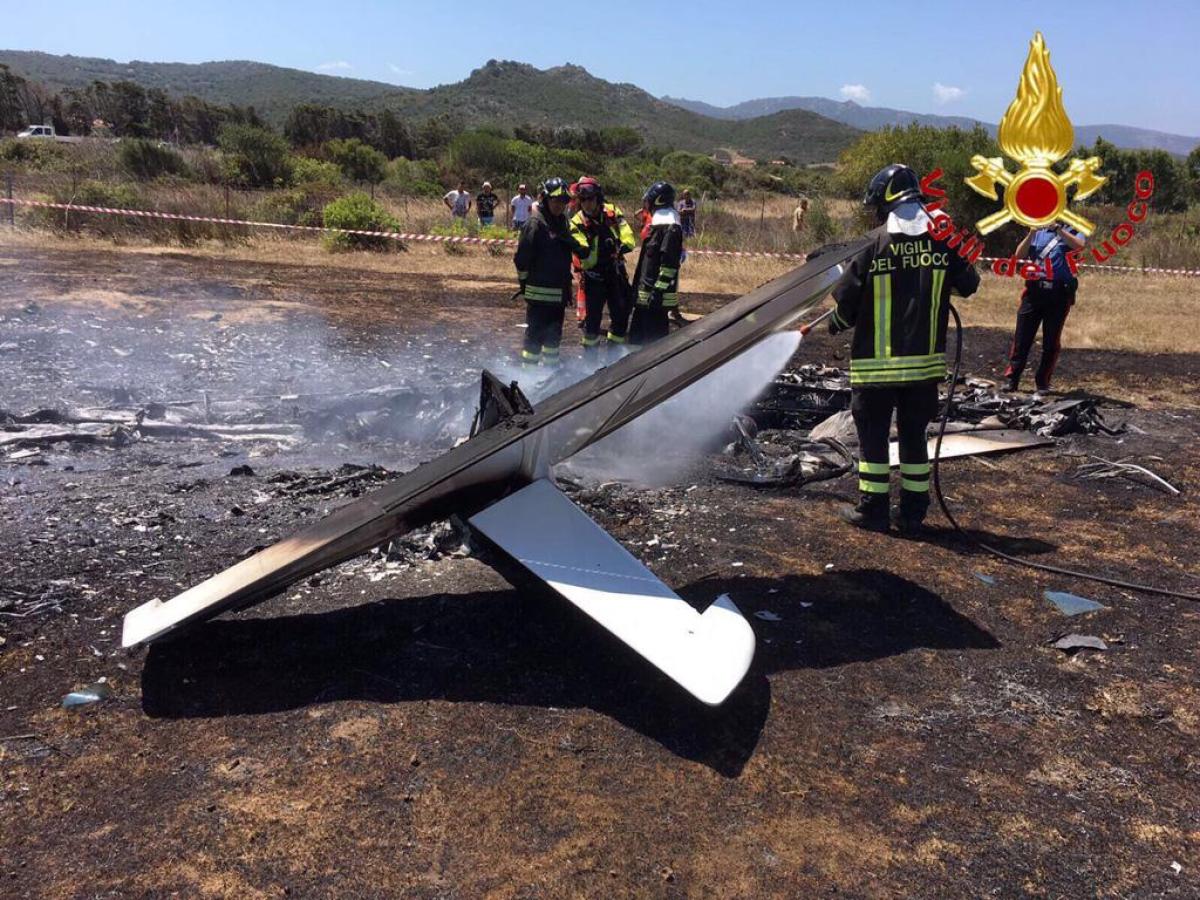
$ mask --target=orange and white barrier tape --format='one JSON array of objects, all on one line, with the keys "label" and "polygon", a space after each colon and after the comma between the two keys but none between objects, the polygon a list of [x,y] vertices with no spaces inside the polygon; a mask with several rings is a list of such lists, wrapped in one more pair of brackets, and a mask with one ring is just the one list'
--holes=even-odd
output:
[{"label": "orange and white barrier tape", "polygon": [[320,226],[309,226],[193,215],[146,210],[137,210],[8,198],[0,198],[0,202],[23,206],[164,220],[194,222],[322,233],[334,233],[383,238],[404,241],[422,241],[487,245],[516,244],[512,239],[446,235],[439,235],[348,229]]},{"label": "orange and white barrier tape", "polygon": [[[1081,268],[1154,274],[1167,274],[1194,277],[1200,277],[1200,270],[1147,267],[1084,263],[1077,264]],[[990,263],[1009,259],[1007,258],[980,257],[979,262]],[[1020,262],[1033,262],[1030,260],[1023,260]]]},{"label": "orange and white barrier tape", "polygon": [[[516,238],[488,238],[469,236],[345,229],[322,226],[308,226],[144,210],[138,210],[31,200],[0,198],[0,202],[23,206],[155,219],[241,226],[323,233],[337,233],[371,237],[378,237],[404,241],[419,241],[473,245],[516,246]],[[772,258],[802,260],[808,258],[803,254],[795,254],[755,251],[737,251],[688,249],[688,255],[705,255],[721,257]]]},{"label": "orange and white barrier tape", "polygon": [[[322,226],[309,226],[164,212],[151,210],[140,210],[0,197],[0,204],[134,217],[160,220],[193,222],[319,233],[343,234],[406,241],[487,246],[516,246],[517,240],[512,238],[488,238],[468,236],[347,229]],[[805,254],[758,251],[697,249],[687,249],[687,255],[733,258],[765,258],[802,261],[808,259]],[[1091,264],[1081,263],[1081,267],[1100,270],[1200,277],[1200,270]],[[980,256],[980,261],[992,263],[996,258]]]}]

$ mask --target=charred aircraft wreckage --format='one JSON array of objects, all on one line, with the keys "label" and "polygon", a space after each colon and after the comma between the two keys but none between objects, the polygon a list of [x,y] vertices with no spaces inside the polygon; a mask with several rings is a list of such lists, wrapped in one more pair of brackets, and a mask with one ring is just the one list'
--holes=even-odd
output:
[{"label": "charred aircraft wreckage", "polygon": [[514,383],[507,387],[485,370],[479,412],[469,440],[368,495],[342,507],[314,525],[263,550],[165,602],[154,599],[128,612],[123,623],[123,645],[129,647],[177,635],[189,626],[264,601],[298,581],[413,530],[453,516],[462,521],[505,561],[536,577],[705,704],[720,705],[747,674],[756,647],[753,630],[736,606],[724,596],[700,613],[671,590],[564,495],[550,479],[550,468],[601,440],[776,333],[789,329],[826,297],[851,258],[868,244],[865,239],[822,249],[797,268],[699,320],[541,401],[535,411]]}]

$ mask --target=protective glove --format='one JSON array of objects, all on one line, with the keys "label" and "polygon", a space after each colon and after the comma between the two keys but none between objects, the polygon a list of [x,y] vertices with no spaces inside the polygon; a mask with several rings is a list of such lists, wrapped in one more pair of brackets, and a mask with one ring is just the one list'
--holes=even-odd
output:
[{"label": "protective glove", "polygon": [[837,323],[835,316],[830,316],[827,321],[828,323],[827,327],[830,335],[837,335],[843,330]]},{"label": "protective glove", "polygon": [[663,291],[656,289],[652,289],[649,295],[649,308],[653,311],[657,311],[662,307],[664,300]]},{"label": "protective glove", "polygon": [[616,247],[615,241],[611,237],[607,237],[601,240],[599,250],[601,259],[609,259],[615,255]]}]

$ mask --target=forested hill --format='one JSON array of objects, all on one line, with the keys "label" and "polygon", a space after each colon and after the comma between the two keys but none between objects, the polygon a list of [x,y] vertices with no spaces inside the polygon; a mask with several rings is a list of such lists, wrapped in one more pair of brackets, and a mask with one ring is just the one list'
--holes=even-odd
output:
[{"label": "forested hill", "polygon": [[54,90],[85,87],[95,81],[129,81],[180,96],[193,95],[211,103],[253,107],[267,121],[279,127],[296,105],[315,104],[368,112],[390,109],[411,123],[439,117],[463,127],[494,125],[510,128],[516,125],[600,127],[622,125],[637,129],[646,144],[708,153],[725,147],[755,158],[787,157],[799,163],[831,161],[859,135],[858,130],[806,110],[787,110],[772,115],[733,121],[701,115],[658,99],[632,84],[615,84],[593,76],[581,67],[569,65],[543,70],[522,63],[490,61],[461,82],[420,90],[245,61],[210,62],[200,64],[129,62],[0,49],[0,64],[7,64],[15,74]]},{"label": "forested hill", "polygon": [[30,51],[0,50],[0,64],[6,64],[18,75],[56,91],[66,88],[82,88],[97,80],[106,82],[131,81],[145,88],[158,88],[178,96],[194,96],[217,105],[253,106],[266,120],[281,123],[293,107],[303,102],[345,108],[383,103],[412,90],[385,83],[337,77],[243,60],[210,62],[194,64],[133,61],[121,63],[108,59],[59,55]]}]

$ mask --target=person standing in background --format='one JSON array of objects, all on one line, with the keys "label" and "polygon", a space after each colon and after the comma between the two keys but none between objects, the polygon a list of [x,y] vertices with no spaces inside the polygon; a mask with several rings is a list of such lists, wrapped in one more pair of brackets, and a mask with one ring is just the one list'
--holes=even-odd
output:
[{"label": "person standing in background", "polygon": [[692,198],[689,189],[683,189],[677,208],[679,215],[684,238],[693,237],[696,232],[696,203]]},{"label": "person standing in background", "polygon": [[1031,229],[1017,247],[1014,256],[1018,259],[1030,259],[1039,266],[1038,278],[1027,280],[1021,295],[1014,335],[1009,354],[1009,362],[1005,374],[1007,391],[1016,391],[1039,327],[1042,331],[1042,353],[1035,376],[1035,388],[1038,393],[1048,391],[1061,348],[1061,338],[1067,316],[1076,299],[1078,280],[1072,272],[1067,257],[1068,252],[1082,249],[1085,244],[1083,235],[1067,226],[1056,223],[1046,228]]},{"label": "person standing in background", "polygon": [[793,213],[792,231],[797,234],[802,233],[805,228],[805,223],[808,207],[808,202],[807,198],[801,198]]},{"label": "person standing in background", "polygon": [[524,224],[529,219],[534,202],[533,198],[527,193],[527,186],[524,182],[518,185],[518,193],[511,198],[508,209],[508,221],[514,230],[520,231]]},{"label": "person standing in background", "polygon": [[481,228],[493,225],[495,208],[500,202],[499,197],[494,193],[490,182],[484,181],[481,191],[476,197],[475,202]]},{"label": "person standing in background", "polygon": [[639,237],[644,241],[650,236],[651,226],[652,211],[648,201],[644,199],[642,207],[635,215],[639,225]]},{"label": "person standing in background", "polygon": [[466,187],[466,181],[459,181],[457,190],[451,190],[444,195],[443,202],[450,211],[453,218],[465,220],[472,203],[472,198]]}]

